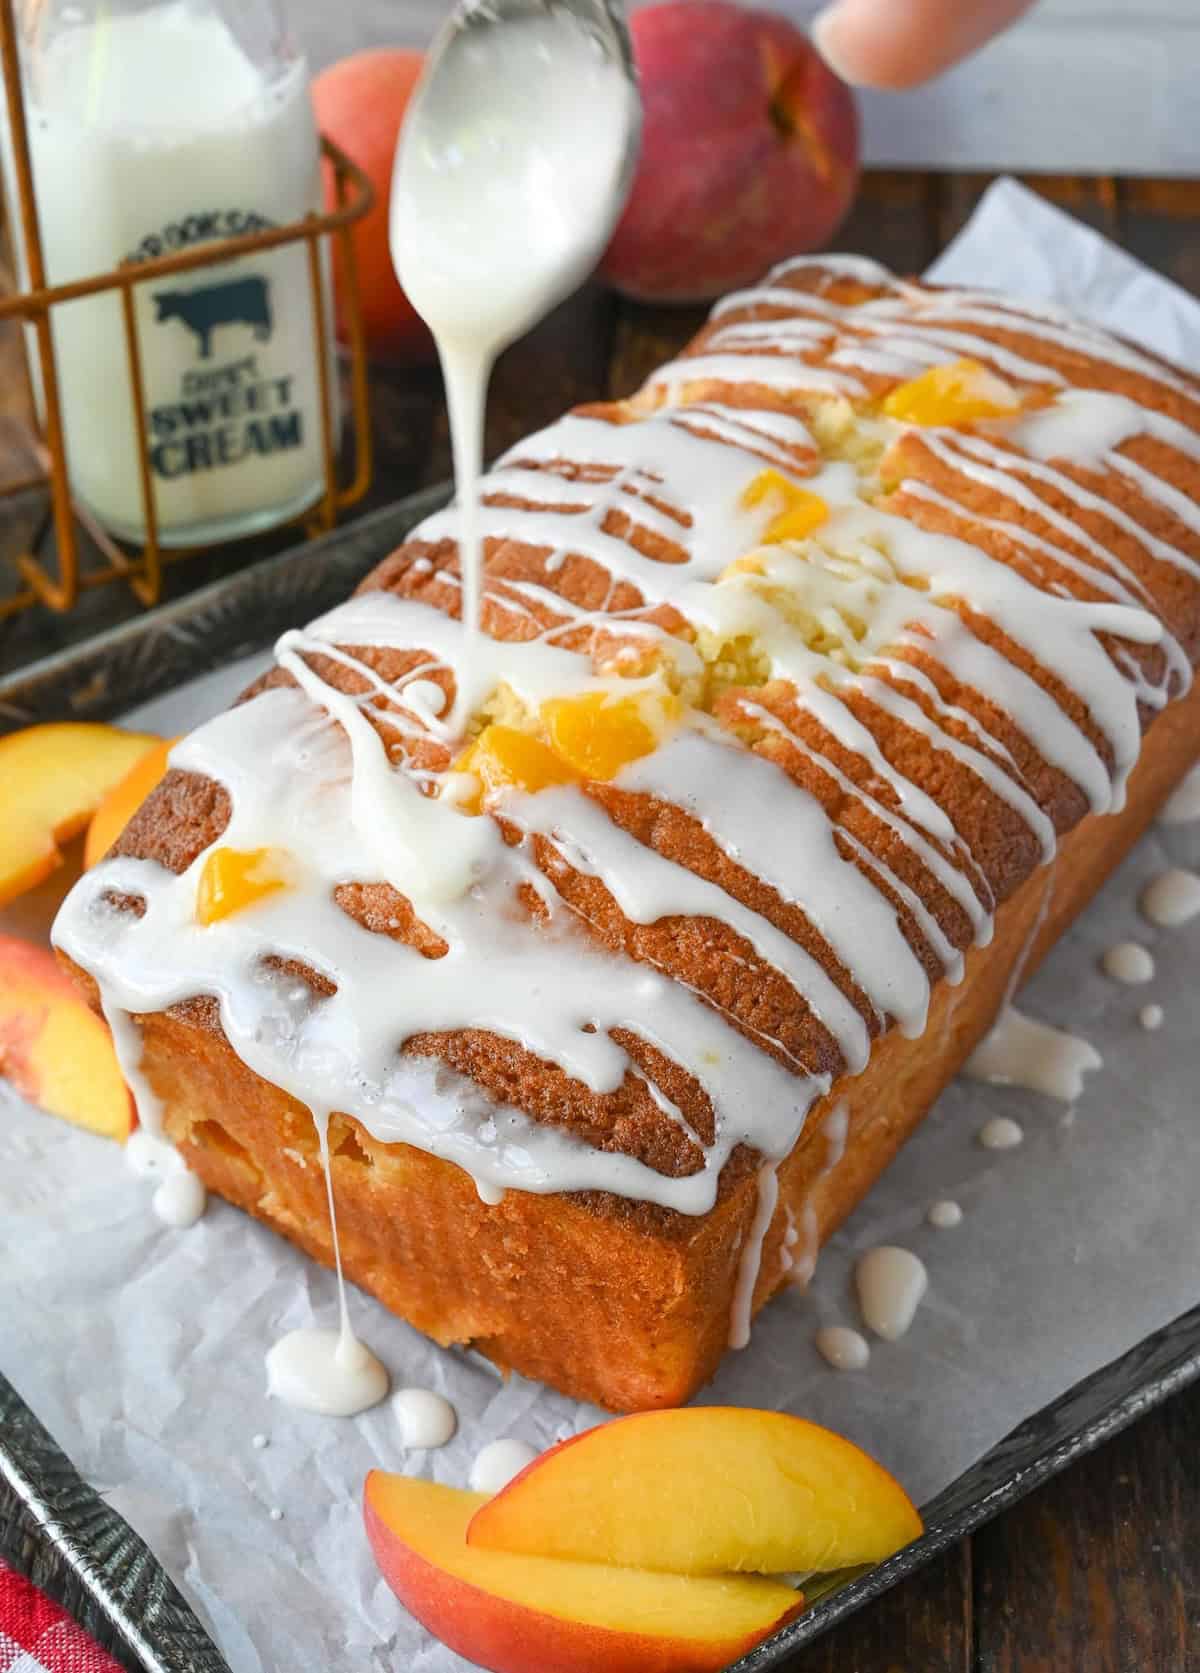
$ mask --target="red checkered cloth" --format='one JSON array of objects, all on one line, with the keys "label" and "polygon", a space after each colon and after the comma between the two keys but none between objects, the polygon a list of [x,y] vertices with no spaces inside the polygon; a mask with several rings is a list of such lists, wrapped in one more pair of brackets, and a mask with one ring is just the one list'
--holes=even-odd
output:
[{"label": "red checkered cloth", "polygon": [[0,1673],[123,1673],[116,1662],[61,1608],[24,1577],[0,1560]]}]

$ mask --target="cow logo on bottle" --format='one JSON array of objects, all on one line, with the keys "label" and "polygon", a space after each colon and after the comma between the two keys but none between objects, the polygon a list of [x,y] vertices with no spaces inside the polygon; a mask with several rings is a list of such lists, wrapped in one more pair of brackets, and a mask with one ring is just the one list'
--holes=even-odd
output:
[{"label": "cow logo on bottle", "polygon": [[256,340],[265,342],[270,338],[272,326],[268,281],[262,277],[246,277],[186,290],[159,291],[154,293],[157,323],[178,319],[196,336],[201,359],[211,359],[214,332],[220,327],[241,324],[251,327]]},{"label": "cow logo on bottle", "polygon": [[[305,422],[292,369],[278,364],[279,343],[272,344],[276,322],[269,276],[224,268],[222,277],[208,279],[204,268],[182,276],[184,283],[140,286],[150,328],[174,345],[175,363],[181,367],[174,399],[156,401],[147,414],[150,464],[157,476],[169,480],[303,447]],[[195,215],[146,237],[127,259],[129,266],[156,258],[160,253],[272,224],[265,217],[244,211]]]}]

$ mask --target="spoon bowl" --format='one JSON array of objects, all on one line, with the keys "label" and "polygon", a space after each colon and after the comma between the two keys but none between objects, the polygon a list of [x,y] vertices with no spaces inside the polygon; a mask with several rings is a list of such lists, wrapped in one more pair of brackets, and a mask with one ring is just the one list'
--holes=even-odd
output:
[{"label": "spoon bowl", "polygon": [[392,180],[391,247],[401,285],[441,342],[460,334],[452,315],[464,308],[470,313],[470,334],[477,342],[492,319],[493,353],[524,331],[573,289],[593,267],[609,241],[631,185],[641,133],[641,109],[628,29],[619,11],[606,0],[467,0],[456,8],[436,39],[406,116]]}]

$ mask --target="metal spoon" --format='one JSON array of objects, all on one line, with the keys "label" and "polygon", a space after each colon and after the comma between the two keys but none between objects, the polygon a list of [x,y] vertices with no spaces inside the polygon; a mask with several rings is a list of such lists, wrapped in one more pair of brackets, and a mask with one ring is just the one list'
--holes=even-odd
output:
[{"label": "metal spoon", "polygon": [[[544,313],[578,284],[605,247],[622,209],[636,167],[641,131],[641,106],[629,32],[618,0],[459,0],[431,47],[401,133],[393,176],[392,251],[402,283],[437,335],[443,295],[430,300],[411,269],[411,250],[420,242],[425,266],[439,245],[450,259],[447,238],[463,238],[463,227],[445,218],[435,226],[413,196],[415,180],[436,175],[446,195],[466,176],[482,194],[502,185],[515,156],[507,101],[491,97],[501,82],[509,92],[545,88],[545,63],[529,45],[530,24],[572,25],[596,50],[584,56],[568,51],[551,57],[555,93],[572,101],[578,112],[578,155],[587,155],[588,118],[604,120],[618,159],[604,193],[589,203],[588,225],[575,225],[575,260],[562,251],[561,276],[546,272],[550,285],[539,313]],[[615,68],[629,93],[619,108],[598,102],[596,67]],[[472,221],[488,212],[480,198],[467,203]],[[472,260],[487,258],[470,240],[465,251]],[[515,253],[527,264],[540,253],[532,249]]]}]

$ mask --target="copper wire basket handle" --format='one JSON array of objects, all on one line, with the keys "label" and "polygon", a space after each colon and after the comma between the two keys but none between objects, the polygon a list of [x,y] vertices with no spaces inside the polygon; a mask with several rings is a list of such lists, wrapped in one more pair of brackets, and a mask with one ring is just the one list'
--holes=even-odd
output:
[{"label": "copper wire basket handle", "polygon": [[[0,494],[11,495],[44,481],[49,488],[57,556],[54,570],[29,551],[15,558],[25,588],[0,602],[0,620],[39,601],[59,612],[71,609],[81,590],[124,578],[145,605],[155,604],[161,596],[163,564],[210,548],[202,546],[161,547],[156,489],[149,465],[143,357],[134,304],[134,286],[165,276],[186,273],[301,241],[306,244],[320,405],[323,490],[317,503],[278,525],[296,524],[312,535],[330,530],[339,513],[363,497],[371,480],[372,465],[365,337],[351,228],[375,205],[375,190],[367,175],[324,134],[320,149],[334,171],[335,207],[284,225],[213,240],[205,245],[56,285],[47,285],[31,161],[12,0],[0,0],[0,61],[13,143],[14,183],[29,288],[0,297],[0,322],[13,318],[32,328],[42,395],[41,438],[36,450],[46,476],[9,485]],[[146,533],[140,549],[127,553],[72,499],[51,315],[56,305],[119,291],[138,457],[140,494]],[[326,276],[319,241],[327,237],[338,242],[343,283],[341,311],[347,339],[353,457],[349,480],[339,484],[326,303]],[[104,558],[103,565],[80,572],[78,528],[84,528]]]}]

